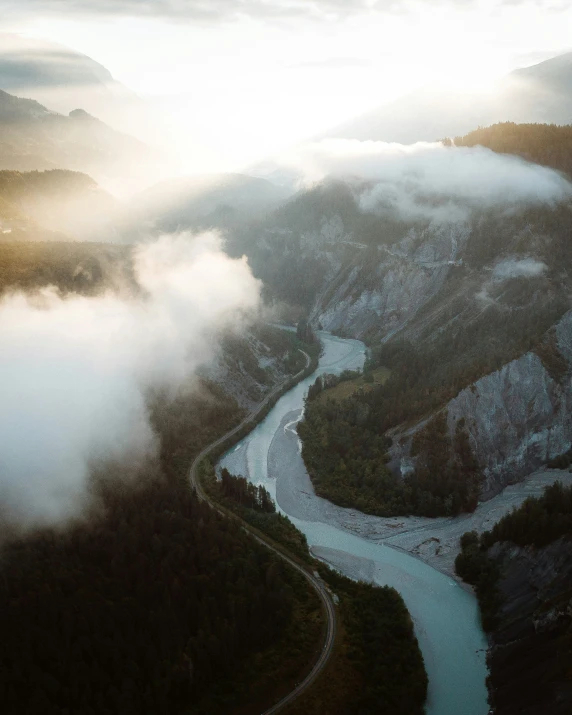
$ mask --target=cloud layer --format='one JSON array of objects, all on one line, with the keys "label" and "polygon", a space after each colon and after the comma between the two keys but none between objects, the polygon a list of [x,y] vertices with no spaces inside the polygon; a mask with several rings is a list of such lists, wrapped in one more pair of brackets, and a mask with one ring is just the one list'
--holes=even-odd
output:
[{"label": "cloud layer", "polygon": [[[206,22],[215,22],[243,17],[269,19],[309,18],[338,20],[354,15],[373,11],[384,12],[405,12],[417,6],[443,6],[458,9],[481,8],[483,3],[479,0],[385,0],[244,0],[239,3],[234,0],[19,0],[8,0],[3,6],[3,12],[19,14],[56,14],[67,15],[81,13],[108,16],[158,17],[184,19]],[[535,4],[548,10],[566,9],[566,0],[536,0]],[[530,4],[525,0],[496,0],[493,7],[511,6]],[[486,7],[491,10],[491,4],[487,3]]]},{"label": "cloud layer", "polygon": [[368,182],[367,188],[360,188],[360,205],[364,211],[382,213],[391,211],[404,220],[433,220],[437,222],[454,222],[464,219],[471,207],[488,207],[508,210],[522,204],[551,204],[572,198],[572,184],[562,175],[548,168],[526,162],[517,157],[495,153],[483,147],[447,147],[440,143],[420,143],[409,145],[370,141],[330,139],[301,147],[296,156],[286,160],[285,164],[297,170],[306,184],[323,180],[327,177],[352,178]]},{"label": "cloud layer", "polygon": [[23,526],[55,523],[81,514],[89,501],[89,480],[92,467],[103,461],[144,460],[156,453],[156,439],[149,422],[146,399],[149,388],[175,389],[215,352],[220,331],[237,326],[258,303],[259,287],[245,260],[232,260],[222,253],[217,235],[205,234],[193,239],[189,236],[165,237],[153,244],[139,249],[135,258],[135,273],[146,295],[144,300],[123,300],[113,293],[96,298],[74,296],[63,299],[51,288],[35,297],[13,293],[0,303],[0,332],[3,341],[0,356],[0,509],[4,517]]}]

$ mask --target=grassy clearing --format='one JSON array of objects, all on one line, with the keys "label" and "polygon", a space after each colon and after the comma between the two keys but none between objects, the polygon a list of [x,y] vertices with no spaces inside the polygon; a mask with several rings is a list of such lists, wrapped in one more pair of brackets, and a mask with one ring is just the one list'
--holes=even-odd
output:
[{"label": "grassy clearing", "polygon": [[367,382],[363,375],[355,379],[343,381],[333,387],[323,390],[317,398],[318,401],[324,401],[328,399],[341,400],[346,399],[357,392],[369,392],[374,386],[384,384],[390,376],[391,372],[388,368],[382,366],[377,368],[370,373],[373,377],[373,382]]}]

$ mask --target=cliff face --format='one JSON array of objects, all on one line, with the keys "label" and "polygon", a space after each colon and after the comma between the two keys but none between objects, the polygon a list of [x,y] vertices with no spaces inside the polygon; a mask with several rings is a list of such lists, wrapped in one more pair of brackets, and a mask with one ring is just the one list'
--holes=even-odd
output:
[{"label": "cliff face", "polygon": [[461,259],[461,253],[470,233],[470,226],[466,223],[439,225],[388,222],[381,217],[363,213],[359,206],[359,197],[353,185],[333,182],[301,194],[257,224],[229,232],[228,251],[235,256],[246,253],[256,275],[262,279],[274,299],[299,306],[310,312],[313,323],[331,331],[339,330],[358,339],[367,334],[384,336],[406,324],[428,300],[440,290],[450,272]]},{"label": "cliff face", "polygon": [[[572,207],[565,204],[540,207],[523,207],[506,211],[474,207],[463,214],[440,219],[407,220],[363,211],[360,204],[360,187],[350,183],[332,182],[302,193],[256,223],[229,231],[227,245],[231,255],[247,255],[255,274],[262,279],[272,300],[302,307],[311,317],[312,325],[359,339],[386,341],[396,337],[418,342],[430,342],[471,325],[495,321],[505,328],[512,318],[523,312],[541,316],[551,313],[543,331],[569,307],[566,266],[572,258],[569,238]],[[552,309],[561,303],[565,304],[559,312]]]},{"label": "cliff face", "polygon": [[[568,311],[548,335],[538,349],[544,360],[535,352],[529,352],[464,389],[446,405],[449,433],[454,436],[457,423],[463,419],[469,435],[470,443],[485,478],[481,496],[485,499],[495,495],[508,484],[517,480],[572,447],[572,383],[569,372],[572,367],[572,311]],[[412,436],[425,425],[423,421],[411,430],[393,432],[392,464],[404,474],[413,467],[415,462],[410,456]]]},{"label": "cliff face", "polygon": [[467,238],[467,226],[461,226],[420,230],[410,229],[405,237],[395,244],[366,247],[355,243],[345,245],[354,246],[354,255],[349,265],[319,292],[311,313],[312,319],[326,330],[333,331],[339,330],[358,338],[368,335],[379,335],[387,338],[409,323],[425,304],[439,293],[451,272],[462,263],[457,257]]},{"label": "cliff face", "polygon": [[569,539],[559,539],[543,549],[521,548],[509,543],[497,543],[489,551],[489,556],[496,560],[502,570],[498,586],[504,600],[499,616],[499,625],[491,635],[492,643],[488,658],[490,673],[489,688],[495,715],[569,715],[572,696],[572,544]]},{"label": "cliff face", "polygon": [[201,370],[201,376],[217,384],[231,400],[235,400],[240,408],[251,410],[276,386],[292,374],[288,369],[286,361],[292,352],[291,347],[283,338],[284,330],[266,328],[264,335],[257,335],[257,329],[248,330],[243,337],[227,338],[215,358]]},{"label": "cliff face", "polygon": [[[458,394],[446,405],[451,436],[459,420],[464,420],[471,444],[485,478],[482,496],[488,497],[572,447],[571,389],[568,373],[572,364],[572,318],[565,315],[571,306],[567,266],[572,265],[572,205],[524,206],[505,211],[474,207],[454,220],[407,221],[361,211],[358,187],[340,182],[322,186],[298,196],[249,232],[228,237],[232,254],[247,254],[256,275],[261,278],[275,301],[296,305],[309,312],[313,326],[379,344],[409,341],[421,355],[448,367],[432,382],[420,384],[420,393],[443,394],[443,402]],[[414,468],[410,437],[424,425],[393,429],[392,466],[403,474]],[[444,404],[426,401],[412,420],[430,417],[426,412]],[[550,339],[537,350],[543,335],[555,324]]]}]

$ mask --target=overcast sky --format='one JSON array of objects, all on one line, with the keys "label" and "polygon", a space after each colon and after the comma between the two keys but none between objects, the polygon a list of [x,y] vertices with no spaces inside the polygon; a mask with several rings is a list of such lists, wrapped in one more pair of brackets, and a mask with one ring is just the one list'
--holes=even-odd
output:
[{"label": "overcast sky", "polygon": [[173,114],[187,141],[184,154],[194,157],[187,169],[231,168],[315,134],[430,82],[479,88],[516,67],[525,66],[572,49],[572,2],[568,0],[285,0],[0,0],[4,29],[56,41],[88,55],[105,66],[119,80],[143,96],[152,97]]}]

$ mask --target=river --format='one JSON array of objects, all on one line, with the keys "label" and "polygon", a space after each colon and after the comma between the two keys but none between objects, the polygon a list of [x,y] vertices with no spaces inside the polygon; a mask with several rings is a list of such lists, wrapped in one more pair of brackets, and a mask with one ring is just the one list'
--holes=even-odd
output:
[{"label": "river", "polygon": [[410,555],[380,543],[356,535],[354,525],[361,514],[355,510],[343,509],[315,496],[300,453],[300,444],[294,427],[302,413],[304,396],[318,374],[340,372],[345,369],[362,367],[365,356],[364,344],[355,340],[343,340],[325,333],[320,333],[324,349],[317,371],[283,396],[264,420],[246,437],[223,457],[219,464],[257,484],[263,484],[273,496],[279,509],[288,516],[305,535],[314,554],[328,562],[345,575],[392,586],[400,592],[412,616],[429,680],[426,715],[486,715],[488,711],[486,685],[486,638],[480,626],[476,599],[452,579]]}]

